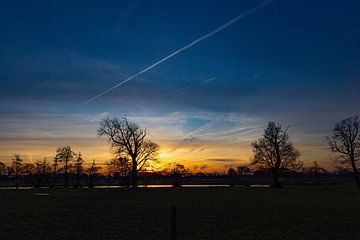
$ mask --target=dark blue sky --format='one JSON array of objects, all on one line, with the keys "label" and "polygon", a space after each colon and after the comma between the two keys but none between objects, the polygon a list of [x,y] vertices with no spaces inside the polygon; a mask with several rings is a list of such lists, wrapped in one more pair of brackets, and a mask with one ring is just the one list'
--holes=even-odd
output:
[{"label": "dark blue sky", "polygon": [[[240,153],[223,148],[217,149],[230,162],[246,161],[251,152],[249,144],[259,136],[267,121],[273,120],[291,126],[295,142],[304,153],[303,157],[309,161],[316,159],[326,161],[329,157],[325,151],[316,152],[315,148],[325,148],[324,138],[337,120],[359,113],[360,61],[360,2],[355,0],[341,1],[325,1],[303,0],[293,1],[277,0],[219,33],[185,51],[91,103],[84,106],[83,102],[120,82],[194,40],[213,30],[227,21],[262,2],[253,0],[233,1],[218,1],[0,1],[0,8],[0,119],[1,142],[13,145],[16,139],[27,139],[26,143],[18,142],[19,148],[1,149],[1,157],[6,158],[21,147],[43,138],[53,147],[47,139],[55,139],[57,144],[65,143],[70,139],[78,138],[80,142],[96,137],[95,132],[98,121],[102,116],[125,115],[154,131],[154,138],[169,145],[178,139],[191,136],[196,147],[214,145],[219,136],[224,136],[230,144],[242,146]],[[180,151],[174,159],[184,158]],[[248,128],[244,133],[238,129]]]}]

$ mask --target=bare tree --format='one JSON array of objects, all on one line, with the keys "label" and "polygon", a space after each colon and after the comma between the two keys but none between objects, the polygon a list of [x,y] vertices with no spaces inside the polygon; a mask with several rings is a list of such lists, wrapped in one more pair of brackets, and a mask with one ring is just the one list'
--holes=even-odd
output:
[{"label": "bare tree", "polygon": [[292,143],[289,139],[289,136],[287,132],[288,128],[283,129],[281,125],[274,122],[269,122],[264,134],[263,137],[253,143],[252,143],[254,154],[253,164],[272,170],[273,180],[273,187],[280,187],[279,177],[282,170],[287,169],[295,170],[300,168],[302,164],[298,159],[300,155],[299,151],[294,148]]},{"label": "bare tree", "polygon": [[227,175],[231,177],[233,177],[237,175],[237,172],[234,168],[230,167],[227,172]]},{"label": "bare tree", "polygon": [[7,166],[2,162],[0,162],[0,178],[4,175],[6,175],[7,171]]},{"label": "bare tree", "polygon": [[33,181],[33,180],[32,176],[33,177],[36,171],[36,168],[34,164],[30,163],[24,163],[21,168],[22,175],[29,181]]},{"label": "bare tree", "polygon": [[358,116],[354,116],[343,120],[335,124],[335,126],[332,131],[332,135],[327,138],[331,151],[335,152],[340,154],[339,158],[336,162],[341,164],[350,165],[352,168],[355,179],[358,187],[360,187],[360,183],[359,174],[357,166],[357,162],[360,156],[360,120]]},{"label": "bare tree", "polygon": [[95,159],[94,159],[91,165],[88,170],[88,186],[89,188],[93,188],[94,186],[95,178],[97,173],[100,168],[96,164]]},{"label": "bare tree", "polygon": [[52,182],[50,187],[55,187],[57,179],[57,174],[58,170],[59,160],[56,155],[54,159],[53,158],[52,168],[53,166]]},{"label": "bare tree", "polygon": [[7,175],[7,169],[8,169],[6,165],[7,164],[5,164],[2,162],[0,162],[0,184],[2,180],[5,175]]},{"label": "bare tree", "polygon": [[82,157],[81,152],[79,152],[76,156],[74,165],[75,169],[75,187],[77,188],[79,187],[79,183],[81,175],[83,171],[83,166],[82,166],[84,161]]},{"label": "bare tree", "polygon": [[70,163],[73,159],[73,155],[74,155],[73,151],[72,151],[70,146],[66,146],[64,147],[60,147],[57,149],[57,153],[55,158],[60,162],[63,162],[64,166],[64,176],[65,180],[64,187],[67,188],[68,186],[68,172]]},{"label": "bare tree", "polygon": [[35,166],[36,167],[35,172],[35,176],[36,188],[40,188],[42,185],[44,181],[44,178],[50,173],[51,169],[51,167],[46,158],[42,159],[44,160],[40,160],[36,161]]},{"label": "bare tree", "polygon": [[6,166],[3,162],[0,162],[0,175],[5,175],[7,167]]},{"label": "bare tree", "polygon": [[317,162],[318,161],[314,161],[313,164],[314,165],[307,170],[309,170],[309,174],[312,175],[316,176],[322,173],[327,173],[327,170],[321,167],[320,166]]},{"label": "bare tree", "polygon": [[158,150],[159,152],[159,146],[155,143],[151,141],[145,139],[146,135],[147,135],[146,130],[141,128],[136,124],[128,122],[127,118],[124,117],[120,119],[119,118],[105,119],[101,122],[98,131],[98,135],[103,136],[107,136],[109,141],[110,141],[115,152],[118,156],[126,158],[130,158],[131,162],[131,167],[132,187],[137,189],[138,183],[138,173],[141,171],[152,162],[157,160]]},{"label": "bare tree", "polygon": [[127,186],[131,185],[128,182],[128,177],[131,172],[131,162],[129,158],[119,156],[115,156],[115,158],[110,161],[110,166],[115,173],[121,177],[121,184],[125,184]]},{"label": "bare tree", "polygon": [[21,174],[22,169],[23,161],[20,156],[19,154],[15,154],[12,160],[12,167],[15,175],[15,179],[16,189],[18,189],[19,185],[18,186],[18,181],[19,177]]},{"label": "bare tree", "polygon": [[182,178],[188,175],[189,175],[190,170],[186,169],[184,165],[175,162],[171,163],[171,162],[167,164],[166,164],[162,171],[161,171],[163,175],[172,177],[172,183],[174,187],[178,187],[181,186],[182,180]]}]

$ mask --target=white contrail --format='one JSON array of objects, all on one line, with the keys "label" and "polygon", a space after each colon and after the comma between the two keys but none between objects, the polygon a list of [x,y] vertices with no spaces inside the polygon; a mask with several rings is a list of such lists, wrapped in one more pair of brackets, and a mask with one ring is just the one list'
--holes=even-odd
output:
[{"label": "white contrail", "polygon": [[182,88],[181,88],[167,92],[155,98],[162,98],[171,95],[175,95],[185,91],[186,90],[199,85],[206,84],[212,81],[228,76],[233,74],[236,72],[230,72],[232,73],[228,73],[215,77],[209,78],[205,80],[197,82],[194,83],[189,85]]},{"label": "white contrail", "polygon": [[251,15],[261,9],[273,2],[274,0],[265,0],[265,1],[254,7],[237,16],[214,30],[197,39],[193,41],[187,45],[177,50],[165,57],[146,68],[139,72],[131,76],[103,92],[95,96],[84,102],[84,104],[87,104],[117,88],[129,81],[150,70],[165,61],[169,59],[191,47],[205,40],[214,35],[227,28],[238,21],[246,17]]}]

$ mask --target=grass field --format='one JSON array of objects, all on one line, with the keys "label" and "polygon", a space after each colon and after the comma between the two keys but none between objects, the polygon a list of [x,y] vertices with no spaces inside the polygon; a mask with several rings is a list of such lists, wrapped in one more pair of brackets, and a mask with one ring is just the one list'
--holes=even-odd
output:
[{"label": "grass field", "polygon": [[[169,239],[170,233],[170,208],[175,205],[178,209],[177,239],[343,239],[360,239],[360,191],[353,186],[294,186],[281,189],[239,188],[189,188],[167,189],[144,189],[136,191],[121,189],[94,189],[16,190],[0,190],[0,239],[149,239]],[[38,195],[47,192],[48,196]]]}]

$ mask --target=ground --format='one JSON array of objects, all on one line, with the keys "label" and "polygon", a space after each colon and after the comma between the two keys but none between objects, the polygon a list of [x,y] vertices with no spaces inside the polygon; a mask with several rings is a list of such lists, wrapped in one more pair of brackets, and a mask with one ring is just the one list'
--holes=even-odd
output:
[{"label": "ground", "polygon": [[[171,207],[176,206],[178,211],[177,228],[177,239],[296,239],[360,239],[360,190],[353,186],[291,186],[280,189],[250,188],[210,188],[144,189],[136,191],[123,189],[60,189],[50,190],[46,189],[38,190],[0,190],[0,239],[27,239],[31,240],[52,239],[166,239],[170,238]],[[51,195],[43,195],[38,193],[48,193]]]}]

